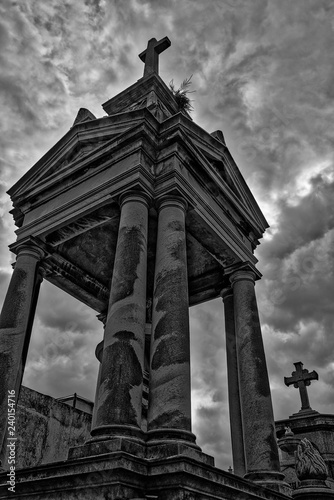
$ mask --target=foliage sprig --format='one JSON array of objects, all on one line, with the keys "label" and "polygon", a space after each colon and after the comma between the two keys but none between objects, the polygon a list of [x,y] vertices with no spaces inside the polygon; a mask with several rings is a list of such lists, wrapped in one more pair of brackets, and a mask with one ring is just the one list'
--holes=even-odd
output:
[{"label": "foliage sprig", "polygon": [[176,90],[173,79],[169,82],[169,86],[177,103],[179,110],[182,111],[190,112],[193,110],[192,101],[189,97],[188,94],[196,92],[193,90],[189,90],[191,83],[191,79],[193,75],[188,78],[184,79],[179,88]]}]

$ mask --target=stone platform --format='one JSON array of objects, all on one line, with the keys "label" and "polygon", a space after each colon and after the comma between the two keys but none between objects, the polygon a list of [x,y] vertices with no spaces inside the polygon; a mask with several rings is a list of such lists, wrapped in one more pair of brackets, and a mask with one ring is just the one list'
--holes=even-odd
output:
[{"label": "stone platform", "polygon": [[[120,440],[113,443],[101,442],[100,447],[104,453],[93,456],[84,456],[77,458],[86,450],[74,449],[71,454],[74,458],[64,461],[24,469],[16,471],[16,482],[15,493],[8,491],[7,472],[0,473],[0,499],[65,500],[100,500],[141,499],[176,500],[250,499],[283,500],[289,497],[278,492],[273,491],[229,473],[218,469],[213,464],[213,458],[186,445],[173,443],[160,446],[160,456],[157,457],[157,448],[147,448],[147,454],[157,458],[143,457],[139,445],[135,444],[133,450],[128,442]],[[135,449],[136,455],[129,453]],[[175,455],[169,455],[174,449]]]}]

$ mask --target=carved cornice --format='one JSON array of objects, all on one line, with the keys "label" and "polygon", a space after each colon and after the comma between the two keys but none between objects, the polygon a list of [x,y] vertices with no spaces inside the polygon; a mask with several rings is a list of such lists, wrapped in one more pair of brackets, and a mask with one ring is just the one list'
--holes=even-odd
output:
[{"label": "carved cornice", "polygon": [[54,247],[68,240],[93,228],[104,224],[109,221],[119,217],[118,209],[115,214],[115,208],[110,205],[106,205],[93,212],[90,213],[70,223],[47,235],[46,240],[47,243]]},{"label": "carved cornice", "polygon": [[53,254],[50,258],[45,261],[43,265],[46,271],[46,278],[52,281],[60,279],[63,280],[68,281],[74,284],[80,289],[84,290],[87,294],[103,302],[107,303],[109,298],[109,289],[103,285],[96,279],[85,271],[82,270],[77,266],[63,258],[58,254]]}]

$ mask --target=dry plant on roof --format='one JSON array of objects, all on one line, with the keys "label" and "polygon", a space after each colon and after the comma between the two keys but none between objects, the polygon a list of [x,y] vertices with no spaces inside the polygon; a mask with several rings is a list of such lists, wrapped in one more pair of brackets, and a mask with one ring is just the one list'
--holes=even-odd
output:
[{"label": "dry plant on roof", "polygon": [[189,98],[188,94],[195,92],[194,90],[192,91],[189,90],[189,86],[192,84],[191,79],[193,75],[183,81],[178,89],[176,89],[173,80],[170,81],[169,86],[173,94],[174,98],[178,105],[179,110],[182,111],[190,112],[193,110],[193,106],[191,104],[192,100]]}]

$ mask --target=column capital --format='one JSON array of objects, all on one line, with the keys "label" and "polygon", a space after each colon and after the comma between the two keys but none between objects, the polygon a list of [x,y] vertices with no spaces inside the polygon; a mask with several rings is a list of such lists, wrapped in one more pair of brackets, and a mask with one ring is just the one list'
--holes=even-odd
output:
[{"label": "column capital", "polygon": [[256,274],[250,269],[244,268],[246,269],[242,269],[238,270],[231,274],[230,279],[232,289],[236,282],[241,281],[249,281],[253,283],[254,285],[256,277]]},{"label": "column capital", "polygon": [[229,297],[233,296],[233,291],[231,286],[229,286],[227,287],[222,289],[220,293],[220,295],[222,298],[223,302]]},{"label": "column capital", "polygon": [[147,207],[151,204],[152,200],[151,196],[144,192],[137,190],[131,190],[120,195],[119,199],[119,203],[121,208],[125,205],[124,204],[129,202],[134,201],[142,203]]},{"label": "column capital", "polygon": [[156,199],[156,206],[159,212],[164,208],[171,207],[175,207],[180,208],[185,212],[187,211],[188,207],[189,206],[187,201],[181,196],[173,194],[168,194],[160,197]]},{"label": "column capital", "polygon": [[33,243],[25,242],[26,243],[22,243],[22,245],[18,245],[16,249],[17,253],[17,258],[22,256],[24,255],[32,257],[36,259],[36,260],[40,260],[44,257],[45,253],[41,248],[34,244]]}]

